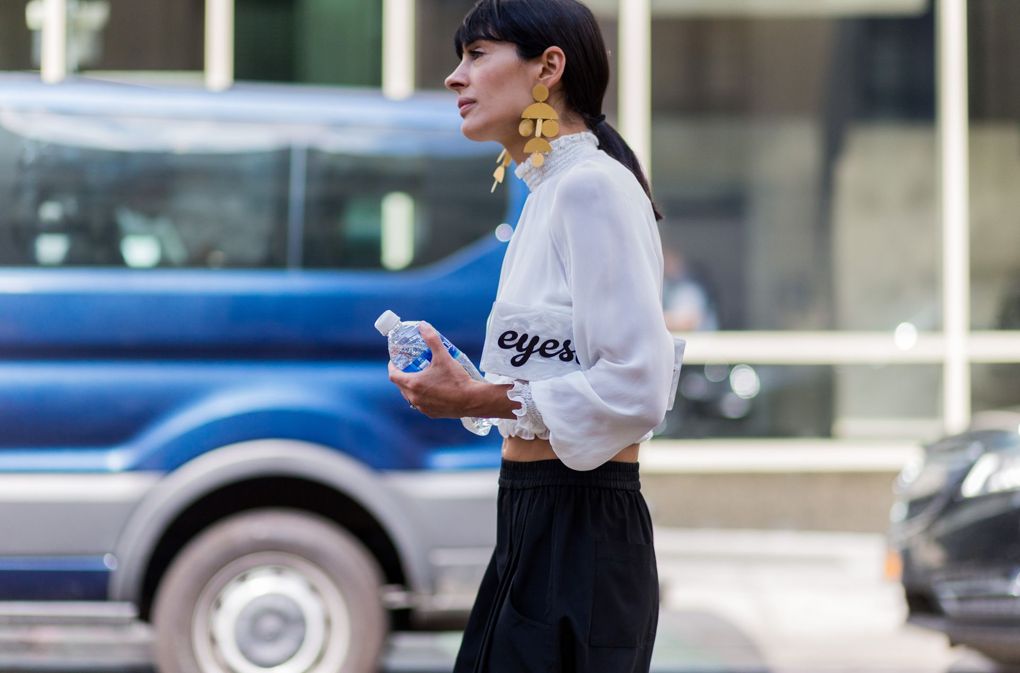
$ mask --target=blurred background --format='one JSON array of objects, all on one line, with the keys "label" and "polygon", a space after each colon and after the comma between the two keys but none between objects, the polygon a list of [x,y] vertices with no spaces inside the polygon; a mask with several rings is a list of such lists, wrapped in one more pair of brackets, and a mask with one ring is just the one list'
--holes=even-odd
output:
[{"label": "blurred background", "polygon": [[[665,0],[651,3],[648,30],[631,47],[648,50],[647,68],[636,72],[620,51],[620,24],[629,5],[600,0],[592,2],[617,66],[605,103],[607,117],[624,131],[649,165],[655,197],[666,216],[661,228],[668,262],[664,305],[676,330],[698,332],[687,353],[688,368],[681,389],[682,400],[659,434],[674,440],[730,438],[725,446],[790,446],[789,438],[821,448],[875,442],[894,450],[963,426],[970,413],[1018,403],[1016,346],[998,346],[1020,326],[1020,235],[1016,220],[1020,99],[1017,3],[995,0],[967,2],[968,163],[963,185],[941,184],[936,98],[939,87],[935,7],[924,0],[840,2]],[[232,44],[233,78],[248,81],[381,87],[398,92],[439,90],[455,62],[451,34],[471,3],[443,0],[389,3],[397,19],[384,27],[384,2],[347,0],[236,0],[228,46]],[[206,74],[206,2],[68,0],[67,70],[109,80],[143,73],[150,81],[203,83]],[[43,2],[0,6],[0,69],[29,70],[41,67]],[[967,248],[947,251],[940,212],[944,191],[969,188],[969,209],[962,221]],[[485,231],[475,218],[451,218],[444,226],[442,249],[414,260],[419,265],[451,252]],[[623,76],[647,80],[647,100],[622,120],[618,94]],[[381,255],[361,260],[322,259],[320,265],[382,266]],[[384,56],[400,49],[408,53],[384,81]],[[967,324],[946,326],[946,309],[966,314]],[[946,265],[965,266],[966,275],[946,277]],[[956,353],[957,336],[967,337],[967,349]],[[946,366],[966,369],[947,379]]]},{"label": "blurred background", "polygon": [[[861,652],[905,670],[985,670],[988,661],[956,659],[932,633],[902,630],[908,609],[901,587],[904,541],[889,539],[890,511],[926,458],[922,445],[971,429],[976,419],[1020,406],[1020,1],[996,0],[591,0],[614,64],[604,111],[645,162],[659,208],[666,269],[663,308],[671,330],[689,340],[676,405],[642,451],[643,486],[662,534],[668,604],[675,614],[719,614],[764,649],[772,666],[809,669],[837,641],[849,649],[841,663],[871,671]],[[11,269],[147,268],[351,271],[398,275],[463,255],[512,215],[520,193],[495,202],[467,182],[489,173],[496,153],[408,157],[396,151],[354,160],[344,132],[296,130],[285,121],[249,120],[231,135],[204,124],[105,122],[62,109],[64,124],[41,104],[21,105],[0,99],[0,264]],[[390,101],[429,99],[457,63],[451,36],[472,2],[463,0],[7,0],[0,2],[0,69],[59,86],[84,79],[170,90],[237,91],[259,83],[264,110],[279,102],[292,122],[316,123],[314,92],[377,91]],[[719,637],[719,669],[765,667],[755,649],[677,619],[677,632],[696,642]],[[303,201],[300,253],[282,222],[293,218],[295,138],[300,139]],[[816,628],[830,613],[808,598],[827,591],[843,607],[832,612],[830,633]],[[477,334],[451,325],[450,336],[477,357]],[[4,341],[9,362],[18,361],[18,334]],[[11,432],[5,446],[22,449],[33,444]],[[95,234],[99,221],[117,221],[115,234]],[[121,140],[144,148],[126,160]],[[206,212],[214,211],[220,228],[210,234]],[[1017,435],[1015,417],[1001,424]],[[900,660],[905,641],[915,656]]]},{"label": "blurred background", "polygon": [[[908,346],[943,333],[944,289],[936,115],[937,79],[934,12],[930,2],[677,2],[652,2],[648,73],[650,132],[646,153],[657,201],[666,214],[664,237],[680,263],[673,279],[699,287],[675,301],[700,302],[705,317],[697,330],[743,333],[738,343],[699,334],[699,343],[753,344],[758,333],[781,331],[786,344],[802,335],[840,338],[815,342],[825,354],[805,368],[790,362],[751,363],[760,385],[751,403],[745,396],[717,401],[716,422],[679,424],[669,436],[802,437],[856,439],[929,437],[942,428],[944,395],[941,358],[903,355],[865,363],[869,337],[891,335]],[[1014,203],[1018,106],[1015,2],[969,1],[970,154],[969,273],[964,290],[973,332],[1017,329],[1018,253]],[[382,2],[236,0],[234,23],[234,73],[238,80],[379,87],[383,84]],[[140,69],[174,81],[203,81],[205,2],[71,1],[68,5],[68,64],[73,71],[107,77]],[[409,22],[415,90],[440,90],[455,61],[450,37],[470,2],[416,0]],[[8,71],[40,67],[42,0],[32,3],[6,2],[0,10],[0,67]],[[978,411],[1016,401],[1007,363],[992,363],[982,354],[971,366],[967,405]],[[618,54],[619,5],[604,0],[593,3],[613,55]],[[618,82],[613,81],[604,106],[611,122],[618,122]]]}]

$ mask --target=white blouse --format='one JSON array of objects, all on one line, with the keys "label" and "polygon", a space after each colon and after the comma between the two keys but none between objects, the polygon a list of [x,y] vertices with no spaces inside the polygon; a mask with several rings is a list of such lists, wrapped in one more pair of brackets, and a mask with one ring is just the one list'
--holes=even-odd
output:
[{"label": "white blouse", "polygon": [[515,384],[507,396],[522,403],[516,419],[497,419],[500,435],[548,439],[558,458],[573,470],[591,470],[604,463],[629,444],[646,440],[665,415],[674,368],[674,341],[666,327],[661,304],[663,272],[662,249],[652,205],[634,175],[625,166],[599,149],[596,135],[587,131],[556,138],[542,168],[533,166],[530,159],[515,169],[531,190],[504,258],[495,304],[489,317],[481,365],[488,382]]}]

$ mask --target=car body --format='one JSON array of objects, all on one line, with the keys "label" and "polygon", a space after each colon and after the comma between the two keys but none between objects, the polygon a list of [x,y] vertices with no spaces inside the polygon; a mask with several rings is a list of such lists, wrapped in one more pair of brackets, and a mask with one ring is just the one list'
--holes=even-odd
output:
[{"label": "car body", "polygon": [[969,430],[925,445],[922,458],[906,466],[897,479],[889,540],[892,548],[901,557],[902,581],[911,622],[943,632],[955,643],[967,644],[1003,662],[1020,663],[1020,468],[1020,408],[977,414]]},{"label": "car body", "polygon": [[[494,542],[499,436],[475,437],[454,420],[430,420],[410,408],[387,378],[385,340],[372,327],[377,315],[390,308],[406,319],[427,319],[477,362],[506,244],[491,234],[502,222],[515,222],[525,191],[515,180],[494,197],[487,190],[496,149],[463,139],[453,99],[432,93],[392,102],[376,91],[240,84],[227,92],[74,79],[53,87],[28,74],[0,74],[0,396],[0,611],[14,616],[27,605],[156,621],[160,669],[212,671],[239,657],[266,666],[305,661],[291,670],[357,670],[373,659],[388,628],[415,628],[465,617]],[[264,643],[252,620],[279,613],[291,619]],[[191,591],[214,612],[192,615],[174,597]],[[194,659],[175,660],[180,638],[194,640]],[[195,617],[194,629],[178,634],[169,624]],[[211,559],[234,574],[219,579]],[[216,641],[248,630],[228,647]],[[159,625],[160,590],[166,618]]]}]

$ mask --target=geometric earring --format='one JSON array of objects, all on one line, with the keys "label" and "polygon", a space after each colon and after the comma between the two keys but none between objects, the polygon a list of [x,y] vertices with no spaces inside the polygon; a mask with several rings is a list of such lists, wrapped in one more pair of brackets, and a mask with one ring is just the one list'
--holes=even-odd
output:
[{"label": "geometric earring", "polygon": [[511,161],[511,158],[505,147],[499,155],[497,159],[497,167],[493,174],[494,182],[489,193],[493,193],[497,185],[502,183],[507,169]]},{"label": "geometric earring", "polygon": [[[538,83],[533,87],[532,94],[535,101],[523,111],[519,128],[519,134],[526,137],[534,135],[525,145],[524,152],[530,156],[534,167],[541,167],[545,160],[544,155],[552,151],[551,145],[547,139],[556,137],[559,132],[558,115],[553,107],[546,102],[550,93],[545,85]],[[494,192],[497,185],[502,183],[511,160],[509,153],[504,148],[497,159],[497,166],[493,174],[494,182],[490,192]]]},{"label": "geometric earring", "polygon": [[553,138],[559,134],[558,116],[555,110],[546,102],[549,92],[547,87],[540,83],[533,88],[532,93],[535,102],[527,107],[522,114],[522,120],[519,126],[519,133],[523,136],[531,136],[534,132],[534,136],[525,146],[524,151],[531,156],[533,166],[540,167],[544,164],[544,154],[549,153],[552,148],[547,138]]}]

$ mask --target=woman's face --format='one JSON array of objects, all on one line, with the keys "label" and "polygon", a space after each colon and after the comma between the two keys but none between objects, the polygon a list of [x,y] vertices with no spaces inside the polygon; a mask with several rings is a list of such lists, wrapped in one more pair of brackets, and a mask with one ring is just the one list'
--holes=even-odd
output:
[{"label": "woman's face", "polygon": [[475,141],[498,141],[507,146],[519,139],[518,130],[521,112],[533,101],[531,91],[541,71],[541,64],[520,59],[513,44],[487,40],[477,40],[465,45],[460,65],[445,79],[445,86],[458,94],[457,103],[463,120],[461,129],[464,136]]}]

